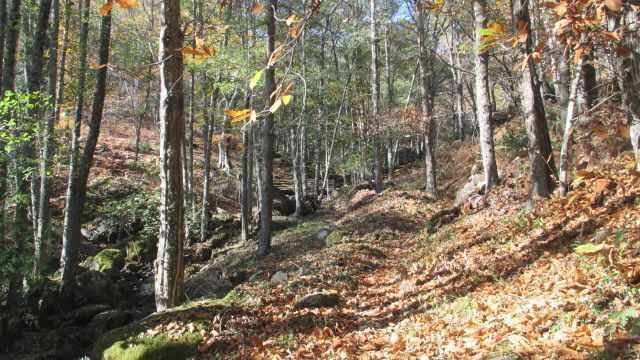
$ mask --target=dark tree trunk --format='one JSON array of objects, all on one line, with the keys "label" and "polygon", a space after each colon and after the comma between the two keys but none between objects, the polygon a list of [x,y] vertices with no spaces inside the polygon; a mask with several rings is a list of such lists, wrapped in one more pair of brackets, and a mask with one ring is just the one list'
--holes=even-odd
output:
[{"label": "dark tree trunk", "polygon": [[77,264],[77,250],[78,244],[73,241],[80,238],[79,229],[77,235],[73,235],[73,221],[80,221],[81,214],[79,207],[77,195],[75,197],[71,194],[78,194],[79,188],[80,145],[81,127],[84,103],[84,93],[86,80],[87,64],[87,48],[89,24],[90,0],[85,0],[80,3],[81,22],[79,48],[79,64],[78,77],[76,89],[77,93],[76,109],[70,153],[69,179],[67,184],[65,213],[63,229],[63,243],[60,263],[62,272],[61,287],[62,292],[67,294],[72,290],[75,285],[75,272]]},{"label": "dark tree trunk", "polygon": [[378,50],[376,7],[376,0],[370,0],[370,31],[371,53],[371,97],[372,115],[374,123],[374,175],[375,191],[379,194],[384,190],[383,179],[383,154],[381,136],[381,121],[379,118],[380,81],[378,71],[378,58],[377,54]]},{"label": "dark tree trunk", "polygon": [[205,118],[203,127],[204,157],[204,168],[203,175],[204,179],[203,184],[202,200],[200,232],[201,242],[206,241],[208,222],[209,219],[208,214],[208,201],[210,189],[211,177],[211,167],[212,129],[217,101],[218,95],[218,87],[211,96],[209,105],[205,111]]},{"label": "dark tree trunk", "polygon": [[51,102],[51,110],[47,113],[42,141],[42,149],[39,172],[40,180],[39,189],[40,195],[37,212],[38,212],[35,243],[34,270],[34,275],[40,275],[49,242],[49,225],[50,221],[49,212],[50,205],[49,203],[51,183],[48,173],[54,149],[53,138],[55,114],[58,106],[56,94],[57,84],[58,36],[60,21],[60,5],[59,0],[53,0],[53,21],[50,28],[49,46],[50,54],[48,68],[49,77],[48,90],[48,95]]},{"label": "dark tree trunk", "polygon": [[[258,253],[261,257],[267,255],[271,249],[271,231],[273,200],[272,186],[273,180],[273,114],[269,113],[263,120],[262,129],[262,155],[263,159],[262,166],[262,193],[260,217],[261,220]],[[267,59],[269,59],[275,50],[275,38],[276,32],[275,15],[275,11],[277,7],[277,0],[266,0],[267,37]],[[275,101],[271,95],[275,90],[275,70],[273,65],[267,67],[265,74],[265,81],[264,98],[266,104],[271,104]]]},{"label": "dark tree trunk", "polygon": [[159,62],[161,63],[160,76],[160,175],[161,179],[160,214],[160,226],[157,258],[155,264],[155,291],[156,307],[158,311],[163,311],[180,304],[183,300],[184,267],[183,248],[185,238],[184,217],[184,198],[182,180],[181,152],[184,139],[184,100],[182,80],[183,70],[183,58],[180,50],[183,45],[183,35],[180,22],[180,0],[163,0],[163,15],[160,39]]},{"label": "dark tree trunk", "polygon": [[429,90],[429,64],[427,50],[425,24],[424,16],[420,7],[416,5],[417,36],[419,67],[420,73],[421,107],[422,125],[424,128],[423,138],[424,142],[425,170],[425,191],[434,199],[438,198],[437,191],[436,165],[435,148],[435,131],[432,116],[432,110],[431,98]]},{"label": "dark tree trunk", "polygon": [[[522,104],[528,140],[528,150],[531,170],[531,194],[541,197],[549,197],[554,187],[552,176],[555,172],[555,168],[543,102],[540,93],[535,64],[530,56],[533,51],[532,36],[528,36],[524,44],[519,45],[520,58],[527,59],[526,65],[521,75],[520,84],[520,91],[522,95]],[[513,7],[514,28],[518,23],[525,24],[526,30],[530,35],[531,27],[529,13],[529,0],[514,0]]]}]

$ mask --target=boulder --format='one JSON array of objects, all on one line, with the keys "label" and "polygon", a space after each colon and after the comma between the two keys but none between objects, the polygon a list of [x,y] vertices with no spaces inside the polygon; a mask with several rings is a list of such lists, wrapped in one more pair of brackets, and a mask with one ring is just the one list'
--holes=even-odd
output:
[{"label": "boulder", "polygon": [[276,187],[273,187],[273,208],[275,212],[279,215],[283,216],[287,216],[292,215],[295,211],[295,201],[288,196],[286,192]]},{"label": "boulder", "polygon": [[484,186],[484,174],[474,174],[469,177],[469,179],[461,189],[456,193],[456,197],[454,202],[454,206],[459,206],[465,203],[469,200],[471,196],[477,194],[481,192]]},{"label": "boulder", "polygon": [[230,280],[225,275],[224,271],[210,266],[206,266],[194,275],[189,277],[185,282],[185,292],[189,299],[208,298],[217,298],[226,295],[234,286]]},{"label": "boulder", "polygon": [[288,281],[288,276],[286,272],[280,271],[278,271],[274,274],[273,274],[270,280],[270,283],[275,285],[285,283]]},{"label": "boulder", "polygon": [[320,292],[305,296],[296,304],[296,308],[300,309],[303,308],[312,308],[329,307],[333,307],[337,306],[340,302],[340,297],[337,293],[331,292]]},{"label": "boulder", "polygon": [[91,304],[76,309],[69,313],[66,317],[70,320],[75,324],[80,325],[84,325],[88,323],[97,315],[111,308],[109,305],[103,304]]},{"label": "boulder", "polygon": [[94,316],[91,320],[88,326],[90,328],[98,335],[112,329],[124,326],[133,321],[132,313],[118,310],[108,310],[99,313]]},{"label": "boulder", "polygon": [[111,303],[118,299],[118,291],[112,279],[107,275],[97,271],[90,270],[80,273],[77,277],[77,296],[91,303]]},{"label": "boulder", "polygon": [[108,274],[112,275],[116,275],[123,267],[125,263],[125,254],[123,250],[109,248],[101,251],[93,257],[87,259],[84,263],[86,267],[90,270],[97,271]]}]

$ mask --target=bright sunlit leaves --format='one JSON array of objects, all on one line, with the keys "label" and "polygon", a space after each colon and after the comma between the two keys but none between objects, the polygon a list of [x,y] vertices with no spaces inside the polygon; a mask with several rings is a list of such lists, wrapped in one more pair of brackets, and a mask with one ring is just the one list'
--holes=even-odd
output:
[{"label": "bright sunlit leaves", "polygon": [[251,13],[255,16],[256,16],[263,12],[264,10],[264,5],[261,3],[254,3],[250,8]]},{"label": "bright sunlit leaves", "polygon": [[209,58],[215,56],[216,52],[217,52],[215,48],[206,45],[204,39],[196,37],[194,46],[190,46],[184,47],[180,50],[183,55],[197,60],[201,60]]},{"label": "bright sunlit leaves", "polygon": [[[252,110],[250,109],[228,109],[223,111],[228,118],[233,123],[243,122],[244,121],[252,116]],[[255,113],[254,110],[253,113]]]},{"label": "bright sunlit leaves", "polygon": [[106,16],[110,13],[113,8],[114,4],[116,4],[120,7],[124,9],[130,9],[134,8],[138,6],[137,0],[108,0],[107,2],[100,7],[99,12],[101,16]]}]

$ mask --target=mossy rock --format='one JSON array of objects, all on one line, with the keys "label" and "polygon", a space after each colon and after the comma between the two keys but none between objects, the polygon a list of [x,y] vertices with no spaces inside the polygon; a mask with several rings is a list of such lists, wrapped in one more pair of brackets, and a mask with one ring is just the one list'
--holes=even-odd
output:
[{"label": "mossy rock", "polygon": [[188,334],[177,337],[162,334],[160,335],[122,340],[116,342],[104,351],[101,359],[106,360],[169,360],[188,359],[196,356],[197,346],[202,340],[201,334]]},{"label": "mossy rock", "polygon": [[111,274],[116,273],[121,270],[124,265],[125,261],[125,255],[123,251],[118,249],[104,249],[94,256],[91,261],[91,269],[97,271]]},{"label": "mossy rock", "polygon": [[[224,298],[199,302],[189,303],[168,311],[153,314],[137,322],[109,331],[96,341],[92,350],[92,359],[103,360],[174,360],[190,359],[197,355],[197,346],[203,341],[201,330],[208,331],[216,316],[226,311],[240,300],[241,295],[233,291]],[[178,332],[166,331],[168,325],[176,322],[184,324],[194,324],[192,331]]]},{"label": "mossy rock", "polygon": [[339,244],[348,242],[349,240],[349,236],[350,234],[344,231],[340,230],[336,230],[332,232],[325,238],[325,244],[327,247],[331,247]]}]

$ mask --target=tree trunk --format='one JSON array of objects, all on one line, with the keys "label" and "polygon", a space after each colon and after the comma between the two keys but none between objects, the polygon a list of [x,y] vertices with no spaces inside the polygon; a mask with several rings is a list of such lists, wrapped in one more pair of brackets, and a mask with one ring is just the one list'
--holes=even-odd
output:
[{"label": "tree trunk", "polygon": [[[272,189],[273,175],[273,114],[269,112],[265,117],[263,121],[262,132],[262,155],[263,159],[262,168],[262,193],[260,217],[261,221],[258,251],[258,256],[265,256],[271,251],[271,232],[273,197]],[[275,12],[277,5],[277,0],[265,0],[267,28],[267,60],[270,59],[275,49],[275,37],[276,31],[275,16]],[[273,65],[267,67],[265,74],[265,80],[264,99],[266,104],[273,104],[274,100],[271,95],[275,90],[275,70]]]},{"label": "tree trunk", "polygon": [[[8,14],[7,35],[5,42],[4,59],[2,81],[2,96],[7,91],[15,91],[15,83],[18,42],[20,31],[20,20],[21,0],[13,0]],[[18,301],[19,290],[22,284],[22,274],[21,269],[15,269],[10,276],[10,281],[7,296],[7,306],[11,309]],[[14,235],[15,249],[18,254],[21,253],[25,245],[23,237],[16,226]],[[7,198],[8,184],[8,161],[2,164],[3,197]],[[17,213],[21,209],[17,207],[16,210],[16,218],[26,217],[26,213],[20,216]],[[23,230],[28,232],[28,229]]]},{"label": "tree trunk", "polygon": [[[69,184],[67,196],[67,208],[65,214],[65,226],[63,240],[63,249],[70,249],[71,253],[66,253],[63,270],[63,286],[69,286],[71,281],[75,281],[75,272],[78,247],[80,242],[82,221],[86,196],[88,179],[93,162],[96,146],[99,138],[105,100],[108,66],[103,66],[97,69],[95,90],[93,97],[91,116],[89,123],[89,129],[82,155],[77,164],[77,174],[69,179]],[[99,64],[108,64],[111,32],[111,14],[102,17],[100,32]]]},{"label": "tree trunk", "polygon": [[184,99],[182,82],[183,68],[183,58],[180,50],[183,45],[183,35],[180,22],[180,0],[163,0],[162,5],[163,14],[160,39],[159,62],[161,63],[160,76],[160,175],[161,179],[160,214],[160,226],[157,258],[155,264],[155,291],[156,307],[158,311],[163,311],[180,304],[183,300],[184,264],[183,255],[184,235],[184,204],[181,168],[181,153],[184,136]]},{"label": "tree trunk", "polygon": [[[521,76],[520,83],[520,91],[522,95],[522,103],[528,140],[528,150],[531,170],[531,191],[534,196],[546,197],[550,195],[554,187],[552,175],[555,171],[555,166],[552,152],[543,101],[539,89],[539,85],[536,74],[536,67],[530,55],[533,51],[530,35],[524,43],[519,45],[520,58],[526,59],[526,66]],[[514,0],[513,4],[514,24],[525,24],[527,33],[531,34],[528,0]]]},{"label": "tree trunk", "polygon": [[435,138],[435,134],[432,116],[432,106],[430,102],[429,87],[429,72],[427,55],[425,25],[422,10],[419,6],[416,6],[417,36],[420,77],[421,102],[421,120],[424,128],[423,137],[425,148],[424,157],[425,155],[425,192],[435,199],[437,198],[436,161],[434,144]]},{"label": "tree trunk", "polygon": [[90,0],[84,0],[80,5],[81,22],[79,46],[79,62],[78,79],[76,88],[77,95],[75,119],[73,128],[70,153],[69,179],[67,183],[65,213],[63,229],[63,242],[60,262],[62,271],[61,288],[62,292],[68,294],[75,285],[75,273],[77,261],[77,250],[78,244],[73,241],[80,237],[72,235],[72,222],[76,222],[80,221],[80,216],[78,198],[71,195],[78,193],[79,176],[80,146],[81,127],[84,103],[84,92],[86,80],[87,64],[87,48],[89,24]]},{"label": "tree trunk", "polygon": [[202,201],[201,214],[200,218],[201,222],[200,227],[200,241],[202,242],[206,241],[209,216],[208,215],[208,201],[210,189],[211,177],[211,153],[212,143],[211,138],[213,133],[212,128],[218,95],[218,87],[211,96],[210,103],[205,112],[205,116],[203,128],[204,156],[204,169],[203,174],[204,180],[203,184]]},{"label": "tree trunk", "polygon": [[374,175],[375,191],[379,194],[384,190],[383,179],[383,155],[381,138],[381,122],[379,118],[379,100],[380,80],[378,74],[378,58],[377,54],[378,48],[377,30],[376,9],[376,0],[370,0],[370,31],[371,53],[371,97],[372,115],[374,123]]},{"label": "tree trunk", "polygon": [[65,81],[66,63],[67,53],[69,42],[69,36],[70,30],[69,30],[71,14],[71,0],[65,0],[64,19],[64,34],[63,39],[61,56],[60,63],[60,70],[59,79],[57,83],[57,87],[56,94],[57,98],[55,110],[54,121],[57,123],[60,117],[61,106],[64,102],[64,89]]},{"label": "tree trunk", "polygon": [[571,83],[569,100],[565,114],[565,124],[561,149],[559,169],[559,190],[561,196],[566,196],[569,190],[570,185],[569,168],[571,162],[573,137],[576,110],[579,85],[583,76],[584,60],[580,60],[580,62],[576,67],[574,77]]},{"label": "tree trunk", "polygon": [[50,54],[48,68],[49,76],[48,93],[50,101],[52,101],[51,110],[46,117],[46,122],[42,142],[42,150],[39,173],[40,179],[39,189],[40,195],[38,206],[38,210],[36,234],[34,250],[35,250],[34,263],[34,275],[40,275],[49,242],[49,226],[50,222],[49,211],[50,206],[49,201],[50,195],[51,181],[48,175],[53,154],[53,138],[55,114],[58,106],[56,102],[58,45],[58,36],[60,21],[59,0],[53,0],[53,21],[50,28]]},{"label": "tree trunk", "polygon": [[2,89],[3,80],[2,82],[4,60],[5,54],[5,42],[7,30],[7,4],[8,0],[0,0],[0,100],[2,97],[4,92]]},{"label": "tree trunk", "polygon": [[251,128],[253,124],[250,124],[244,128],[242,132],[243,145],[242,162],[242,174],[241,207],[241,237],[243,241],[248,241],[250,233],[251,213],[251,174],[250,157],[251,159]]},{"label": "tree trunk", "polygon": [[622,107],[626,115],[628,123],[630,127],[630,138],[636,160],[636,170],[640,172],[640,92],[638,85],[640,82],[640,41],[637,34],[640,29],[640,22],[638,12],[630,8],[627,4],[620,16],[612,16],[609,21],[610,25],[609,31],[614,31],[621,26],[626,26],[623,43],[626,48],[630,50],[628,54],[616,58],[617,76],[619,87],[621,89]]},{"label": "tree trunk", "polygon": [[[32,43],[30,50],[30,60],[28,65],[27,88],[30,93],[40,92],[42,87],[44,68],[44,51],[48,44],[47,39],[47,32],[49,29],[49,23],[52,0],[41,0],[38,9],[37,21]],[[40,183],[36,172],[30,176],[31,198],[32,229],[34,239],[39,243],[37,232],[39,211]],[[34,149],[30,142],[23,145],[21,152],[29,161],[33,156]],[[36,110],[30,110],[34,117],[38,117],[42,114]],[[21,181],[27,181],[27,174],[25,173],[20,175]],[[38,249],[40,244],[35,244]],[[26,184],[20,185],[25,187]]]},{"label": "tree trunk", "polygon": [[484,172],[485,182],[485,187],[487,191],[496,185],[499,181],[494,147],[493,130],[490,115],[490,107],[488,81],[488,53],[482,48],[483,44],[483,39],[480,31],[487,26],[487,22],[485,10],[486,4],[485,0],[475,0],[473,4],[475,19],[475,65],[476,71],[475,84],[475,88],[477,115],[477,119],[480,135],[480,147]]}]

